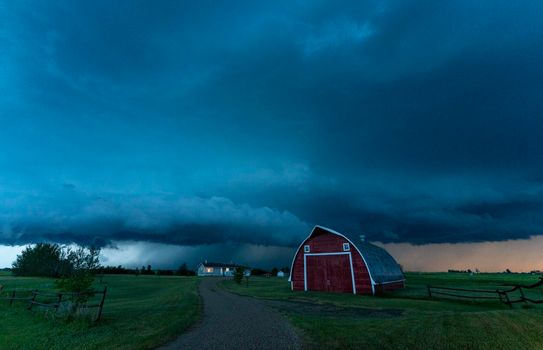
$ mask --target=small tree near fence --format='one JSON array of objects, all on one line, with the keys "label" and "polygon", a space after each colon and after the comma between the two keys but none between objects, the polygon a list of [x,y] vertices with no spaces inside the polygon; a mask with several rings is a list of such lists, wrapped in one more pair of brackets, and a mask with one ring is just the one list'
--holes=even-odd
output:
[{"label": "small tree near fence", "polygon": [[63,251],[63,259],[68,262],[69,269],[61,278],[56,281],[56,285],[61,291],[73,293],[70,307],[69,308],[69,314],[76,314],[92,295],[92,285],[94,281],[94,274],[100,266],[99,261],[99,257],[100,249],[93,247],[88,248],[80,247],[74,250],[67,248]]},{"label": "small tree near fence", "polygon": [[99,262],[99,257],[100,249],[93,247],[88,248],[80,247],[74,250],[68,248],[63,251],[64,259],[67,262],[68,268],[58,281],[56,281],[57,287],[64,291],[78,293],[86,292],[91,289],[92,284],[94,280],[94,272],[100,267]]}]

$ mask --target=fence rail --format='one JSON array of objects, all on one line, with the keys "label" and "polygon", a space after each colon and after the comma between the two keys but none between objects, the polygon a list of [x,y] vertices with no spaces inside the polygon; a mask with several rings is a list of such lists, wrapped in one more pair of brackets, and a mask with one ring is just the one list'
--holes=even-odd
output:
[{"label": "fence rail", "polygon": [[[535,304],[543,304],[543,300],[538,300],[526,297],[523,289],[532,289],[543,286],[543,276],[540,277],[538,282],[530,285],[513,285],[512,288],[504,290],[500,289],[490,290],[458,288],[435,286],[428,285],[427,288],[429,298],[436,296],[441,296],[458,298],[463,299],[475,299],[497,300],[509,306],[516,303],[527,302]],[[511,293],[515,292],[519,290],[520,297],[513,299]]]},{"label": "fence rail", "polygon": [[[24,302],[28,303],[27,309],[32,310],[33,306],[43,307],[58,310],[63,303],[72,302],[75,300],[80,300],[83,298],[92,297],[97,295],[101,295],[99,303],[93,304],[84,303],[78,306],[79,309],[85,309],[98,308],[97,315],[94,321],[99,321],[101,318],[107,293],[107,286],[101,291],[95,290],[80,292],[60,292],[56,293],[52,292],[47,292],[36,290],[12,290],[6,294],[6,296],[1,299],[8,300],[10,307],[16,301]],[[3,290],[2,286],[0,286],[0,292],[4,291]]]}]

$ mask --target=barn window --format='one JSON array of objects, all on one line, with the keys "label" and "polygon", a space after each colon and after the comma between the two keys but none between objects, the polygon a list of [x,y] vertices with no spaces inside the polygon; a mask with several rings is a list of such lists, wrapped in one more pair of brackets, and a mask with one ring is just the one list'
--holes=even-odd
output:
[{"label": "barn window", "polygon": [[305,253],[309,253],[310,251],[310,246],[308,245],[304,245],[304,251]]},{"label": "barn window", "polygon": [[350,247],[349,243],[343,243],[343,251],[350,251]]},{"label": "barn window", "polygon": [[208,273],[212,273],[213,272],[213,268],[212,267],[208,267],[207,269],[206,267],[206,272]]}]

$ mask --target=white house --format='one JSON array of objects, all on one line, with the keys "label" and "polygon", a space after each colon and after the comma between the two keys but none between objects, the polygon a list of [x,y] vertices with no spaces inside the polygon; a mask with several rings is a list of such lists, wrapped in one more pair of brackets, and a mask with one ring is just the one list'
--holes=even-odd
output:
[{"label": "white house", "polygon": [[283,278],[287,276],[289,275],[285,273],[286,272],[280,271],[277,273],[277,277]]},{"label": "white house", "polygon": [[[233,276],[236,268],[240,266],[232,263],[228,264],[223,263],[209,262],[206,260],[199,264],[197,271],[197,276]],[[251,272],[250,268],[245,268],[244,276],[250,276]]]}]

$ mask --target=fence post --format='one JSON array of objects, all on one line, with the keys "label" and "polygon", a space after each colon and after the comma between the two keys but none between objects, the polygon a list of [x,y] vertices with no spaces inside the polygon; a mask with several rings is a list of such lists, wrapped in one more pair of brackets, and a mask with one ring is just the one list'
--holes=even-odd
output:
[{"label": "fence post", "polygon": [[30,310],[32,309],[33,303],[35,300],[38,292],[39,291],[36,290],[32,291],[33,296],[29,302],[29,305],[27,309]]},{"label": "fence post", "polygon": [[57,312],[60,307],[61,302],[63,297],[63,295],[64,294],[60,293],[58,295],[58,300],[56,308]]},{"label": "fence post", "polygon": [[523,290],[522,287],[520,288],[519,289],[521,295],[521,299],[525,304],[526,302],[525,295]]},{"label": "fence post", "polygon": [[510,306],[511,308],[512,304],[512,302],[511,304],[510,299],[507,293],[508,292],[504,292],[504,295],[506,299],[506,304]]},{"label": "fence post", "polygon": [[101,317],[102,313],[103,307],[105,300],[107,292],[107,285],[106,287],[105,285],[104,290],[102,293],[102,297],[101,301],[99,305],[99,309],[98,314],[96,320],[97,321],[99,321]]},{"label": "fence post", "polygon": [[431,287],[432,286],[427,285],[428,294],[429,298],[432,298]]},{"label": "fence post", "polygon": [[10,301],[10,306],[12,306],[14,298],[16,297],[16,290],[14,290],[13,289],[12,294]]}]

